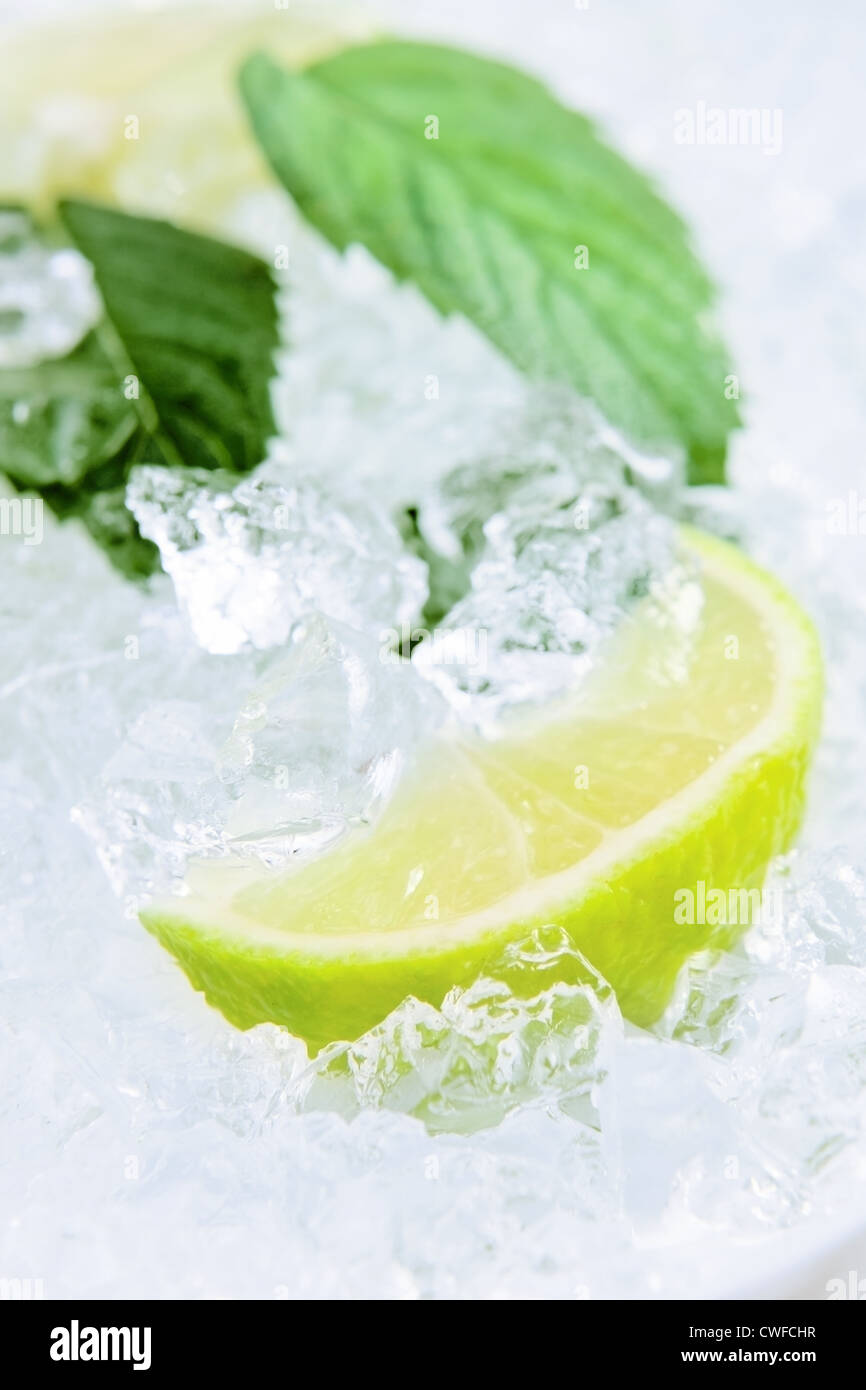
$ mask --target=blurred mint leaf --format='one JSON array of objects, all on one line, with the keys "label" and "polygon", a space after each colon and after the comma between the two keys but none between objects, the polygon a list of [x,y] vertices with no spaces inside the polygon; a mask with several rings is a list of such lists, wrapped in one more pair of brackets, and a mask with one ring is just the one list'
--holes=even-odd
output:
[{"label": "blurred mint leaf", "polygon": [[339,249],[360,241],[397,276],[413,280],[443,313],[463,313],[521,368],[533,376],[566,380],[635,439],[648,446],[685,445],[694,482],[722,481],[727,435],[738,422],[736,404],[725,397],[726,355],[705,325],[713,292],[676,214],[656,195],[647,179],[601,142],[588,119],[565,108],[537,81],[502,64],[449,48],[408,42],[381,42],[346,50],[299,73],[285,72],[265,55],[254,55],[241,70],[241,88],[257,138],[278,176],[304,213]]},{"label": "blurred mint leaf", "polygon": [[95,332],[89,333],[67,357],[32,367],[0,370],[0,467],[18,487],[41,488],[57,483],[72,487],[97,466],[117,455],[139,427],[137,414],[123,395],[118,378]]},{"label": "blurred mint leaf", "polygon": [[[0,372],[0,468],[19,489],[38,489],[58,516],[79,518],[121,571],[137,577],[158,568],[158,549],[140,536],[134,518],[125,506],[125,487],[131,467],[141,461],[248,470],[261,461],[274,426],[268,392],[278,331],[273,279],[266,265],[244,251],[163,223],[80,202],[66,202],[61,213],[80,250],[91,262],[109,317],[64,358]],[[38,240],[43,234],[21,213],[22,234]]]},{"label": "blurred mint leaf", "polygon": [[42,494],[54,513],[61,519],[75,517],[81,521],[118,570],[131,578],[144,577],[161,568],[158,548],[140,534],[136,520],[125,504],[126,486],[131,468],[137,463],[162,461],[151,440],[139,425],[116,455],[100,463],[87,477],[83,484],[70,486],[59,483],[43,487]]},{"label": "blurred mint leaf", "polygon": [[136,403],[146,431],[154,437],[167,462],[245,472],[261,462],[274,427],[269,388],[278,336],[274,279],[263,261],[241,249],[157,220],[131,215],[88,202],[68,200],[60,204],[60,216],[79,250],[91,261],[110,325],[116,336],[116,370],[121,381],[135,375],[140,383],[140,395]]}]

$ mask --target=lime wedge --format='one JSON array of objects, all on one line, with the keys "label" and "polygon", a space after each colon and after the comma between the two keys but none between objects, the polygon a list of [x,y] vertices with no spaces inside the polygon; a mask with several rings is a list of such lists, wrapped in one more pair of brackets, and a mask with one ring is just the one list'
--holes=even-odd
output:
[{"label": "lime wedge", "polygon": [[[768,861],[790,844],[802,814],[806,770],[819,727],[822,681],[819,648],[810,622],[779,584],[726,543],[683,531],[684,559],[698,568],[669,603],[650,596],[618,629],[595,674],[572,700],[513,726],[498,741],[440,736],[421,750],[376,827],[355,833],[318,860],[289,872],[247,875],[204,864],[190,877],[189,895],[156,903],[143,913],[143,922],[179,960],[195,987],[240,1028],[268,1020],[285,1025],[316,1048],[334,1039],[358,1037],[409,994],[438,1005],[451,987],[474,979],[489,956],[538,925],[556,923],[615,989],[624,1014],[643,1025],[662,1012],[682,963],[694,950],[727,945],[748,925]],[[705,910],[714,892],[741,911]]]}]

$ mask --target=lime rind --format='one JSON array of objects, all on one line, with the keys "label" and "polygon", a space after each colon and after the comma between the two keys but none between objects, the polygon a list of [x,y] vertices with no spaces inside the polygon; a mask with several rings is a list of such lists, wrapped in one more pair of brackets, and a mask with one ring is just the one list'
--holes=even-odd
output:
[{"label": "lime rind", "polygon": [[803,816],[808,765],[819,732],[823,682],[820,651],[813,625],[781,584],[725,542],[685,529],[684,543],[703,568],[755,608],[771,640],[776,675],[769,706],[752,729],[723,752],[706,770],[629,826],[606,833],[601,844],[577,864],[519,888],[484,909],[447,924],[433,922],[387,931],[369,929],[324,933],[289,931],[238,914],[229,903],[203,897],[176,898],[154,904],[141,913],[144,924],[176,957],[195,986],[236,1025],[244,1029],[264,1020],[286,1025],[315,1049],[338,1038],[354,1038],[379,1021],[409,994],[438,1006],[450,988],[474,980],[491,956],[536,927],[552,922],[566,928],[576,947],[615,988],[623,1014],[644,1026],[662,1013],[683,962],[696,950],[729,945],[745,926],[677,925],[673,915],[674,894],[698,880],[748,889],[761,885],[768,861],[789,847]]}]

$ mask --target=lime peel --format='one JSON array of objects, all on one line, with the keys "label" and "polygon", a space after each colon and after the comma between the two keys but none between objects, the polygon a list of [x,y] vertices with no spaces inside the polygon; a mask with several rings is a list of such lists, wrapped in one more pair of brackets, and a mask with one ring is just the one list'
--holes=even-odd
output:
[{"label": "lime peel", "polygon": [[[726,543],[683,529],[683,545],[700,566],[708,594],[701,650],[686,686],[664,692],[653,709],[638,706],[604,722],[586,720],[580,706],[572,727],[553,721],[495,745],[434,746],[405,779],[379,825],[292,874],[256,879],[227,896],[219,867],[207,870],[189,896],[155,902],[142,913],[143,924],[177,957],[195,987],[241,1029],[266,1020],[285,1025],[316,1049],[338,1038],[357,1038],[410,994],[438,1006],[450,988],[472,982],[490,957],[537,926],[555,922],[615,989],[622,1012],[637,1024],[648,1025],[663,1011],[683,962],[693,951],[729,945],[748,924],[682,925],[674,920],[675,893],[699,880],[728,890],[759,887],[770,859],[788,847],[802,818],[808,765],[820,725],[823,666],[811,622],[779,583]],[[582,717],[594,743],[613,751],[600,766],[601,785],[588,816],[576,790],[563,813],[591,826],[597,843],[576,862],[533,878],[509,838],[516,819],[537,815],[534,798],[500,805],[474,772],[461,773],[468,751],[476,768],[491,760],[510,769],[515,787],[526,774],[548,803],[567,798],[566,772],[580,743]],[[423,908],[432,882],[449,902],[470,902],[470,909],[426,921]],[[716,649],[721,635],[738,627],[748,634],[747,649],[725,664]],[[676,786],[708,743],[708,730],[720,749],[700,772]],[[425,799],[427,774],[450,778],[447,795]],[[631,798],[651,796],[658,789],[657,803],[629,821]],[[423,867],[420,898],[401,892],[419,862]],[[641,766],[641,749],[664,750],[666,739],[672,755]],[[738,732],[726,743],[717,734],[725,721]],[[491,891],[501,863],[506,891]],[[616,767],[616,748],[627,753],[625,768]],[[508,889],[508,875],[530,875]],[[416,844],[412,826],[430,837]],[[756,710],[751,727],[739,727]],[[454,796],[463,786],[466,805]]]}]

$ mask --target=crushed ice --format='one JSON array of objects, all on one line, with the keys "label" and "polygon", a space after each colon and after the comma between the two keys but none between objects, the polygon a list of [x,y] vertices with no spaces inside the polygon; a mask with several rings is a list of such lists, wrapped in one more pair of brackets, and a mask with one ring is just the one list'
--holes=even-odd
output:
[{"label": "crushed ice", "polygon": [[[674,524],[644,494],[672,506],[683,481],[675,462],[645,459],[599,421],[591,405],[552,388],[532,394],[516,418],[509,413],[502,432],[509,452],[494,452],[476,465],[460,464],[420,501],[416,522],[421,550],[442,593],[465,591],[438,621],[435,641],[422,641],[413,649],[413,661],[466,718],[491,727],[502,712],[525,701],[539,701],[576,686],[592,666],[598,647],[637,598],[645,597],[674,574]],[[434,586],[431,598],[434,614],[446,605]],[[448,642],[453,632],[461,643]]]},{"label": "crushed ice", "polygon": [[[418,1116],[432,1132],[470,1132],[496,1124],[522,1103],[552,1103],[591,1130],[601,1129],[600,1108],[613,1042],[623,1027],[612,991],[570,943],[562,929],[550,925],[506,947],[469,988],[453,988],[438,1009],[411,997],[355,1043],[336,1043],[325,1049],[290,1087],[287,1098],[305,1109],[334,1109],[348,1118],[369,1107],[382,1107]],[[545,974],[557,977],[545,986]]]},{"label": "crushed ice", "polygon": [[284,645],[295,622],[316,611],[377,636],[418,616],[427,592],[424,562],[405,553],[396,529],[382,509],[361,497],[338,496],[310,478],[298,479],[289,460],[272,459],[252,476],[240,480],[203,471],[141,466],[134,470],[127,492],[127,501],[144,535],[158,544],[164,570],[172,576],[181,609],[187,612],[196,640],[209,652],[231,655],[249,645],[265,649]]},{"label": "crushed ice", "polygon": [[[564,456],[550,420],[531,460],[519,424],[549,410],[462,322],[439,323],[409,287],[396,287],[357,249],[341,262],[284,220],[296,252],[294,353],[278,389],[295,456],[316,473],[308,492],[286,476],[266,484],[292,493],[285,529],[258,479],[217,489],[209,478],[180,507],[176,479],[140,475],[133,501],[160,544],[182,606],[203,645],[191,642],[163,575],[141,590],[120,580],[76,525],[46,526],[43,545],[27,547],[4,535],[0,704],[3,716],[1,1033],[9,1052],[3,1107],[15,1120],[18,1158],[4,1168],[4,1273],[46,1274],[49,1296],[168,1296],[592,1297],[717,1295],[783,1267],[809,1242],[809,1221],[849,1223],[866,1173],[866,890],[862,869],[864,731],[863,536],[828,534],[827,504],[847,490],[842,422],[861,407],[827,334],[863,331],[829,280],[813,271],[809,373],[816,408],[794,423],[767,410],[734,452],[735,492],[700,491],[677,501],[678,473],[634,456],[587,416],[580,446]],[[515,959],[571,949],[551,938],[520,943],[470,989],[453,991],[438,1011],[410,999],[365,1037],[310,1060],[301,1044],[271,1025],[240,1035],[206,1005],[134,919],[139,896],[163,873],[179,880],[189,854],[251,852],[265,858],[313,851],[348,818],[373,816],[415,731],[415,699],[382,704],[379,626],[477,619],[479,598],[518,588],[528,623],[548,624],[553,654],[573,663],[592,648],[585,585],[594,565],[616,556],[617,524],[642,536],[634,567],[601,576],[611,613],[664,565],[664,521],[643,527],[654,501],[740,537],[802,595],[820,622],[828,653],[829,707],[803,843],[777,870],[785,912],[720,959],[693,959],[662,1022],[650,1033],[623,1025],[609,990],[581,976],[534,992],[513,988]],[[6,273],[19,251],[7,237],[0,302],[3,366],[63,354],[89,328],[94,311],[87,273],[61,252]],[[743,266],[741,338],[755,345],[756,381],[800,369],[789,357],[801,334],[771,335],[789,309],[793,251],[783,249],[782,294],[766,313],[764,240],[729,224]],[[316,616],[334,606],[333,572],[292,576],[286,548],[331,525],[347,474],[359,497],[334,548],[365,575],[343,611]],[[508,455],[553,492],[546,516],[517,515],[523,471],[501,478]],[[497,492],[478,531],[462,503],[492,475]],[[74,806],[90,831],[125,914],[69,816]],[[454,664],[438,682],[474,700],[474,674]],[[323,706],[325,747],[309,748],[309,704]],[[558,566],[565,528],[580,540],[578,570]],[[256,204],[237,210],[237,226],[261,231],[269,210]],[[746,173],[730,187],[755,217],[761,215]],[[557,590],[549,596],[532,588],[550,557]],[[384,715],[375,739],[363,716],[368,698]],[[497,652],[509,636],[485,610]],[[202,526],[185,532],[181,521],[197,509]],[[631,71],[644,71],[638,32]]]},{"label": "crushed ice", "polygon": [[74,348],[99,317],[100,307],[90,263],[74,249],[52,248],[33,238],[30,220],[24,213],[12,208],[0,209],[0,368],[26,368],[47,359],[61,358]]}]

